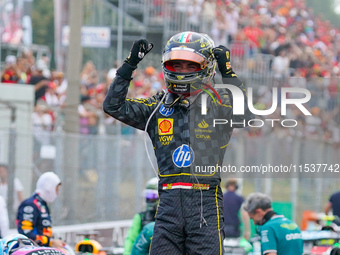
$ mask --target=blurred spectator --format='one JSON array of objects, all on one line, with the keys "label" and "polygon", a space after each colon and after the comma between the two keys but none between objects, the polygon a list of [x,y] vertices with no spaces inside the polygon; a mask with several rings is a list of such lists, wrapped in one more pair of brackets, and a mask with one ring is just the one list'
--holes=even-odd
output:
[{"label": "blurred spectator", "polygon": [[213,37],[212,36],[213,41],[214,39],[215,45],[226,45],[227,41],[227,29],[229,25],[226,20],[224,12],[222,12],[218,11],[217,13],[216,11],[216,17],[214,25],[214,28],[211,33]]},{"label": "blurred spectator", "polygon": [[198,32],[199,30],[200,21],[200,17],[201,9],[202,9],[197,0],[193,0],[189,6],[187,8],[188,23],[190,24],[190,30]]},{"label": "blurred spectator", "polygon": [[134,82],[134,90],[135,96],[133,97],[140,98],[146,98],[145,91],[146,93],[146,88],[143,83],[143,81],[138,80]]},{"label": "blurred spectator", "polygon": [[30,78],[30,66],[27,57],[23,56],[22,56],[17,59],[18,72],[20,76],[19,84],[20,83],[22,83],[27,84]]},{"label": "blurred spectator", "polygon": [[89,96],[82,96],[81,99],[81,103],[78,107],[78,111],[80,116],[80,133],[83,134],[89,134],[89,130],[88,126],[89,124],[88,117],[88,113],[83,104],[87,103],[85,102],[91,99],[90,98]]},{"label": "blurred spectator", "polygon": [[4,198],[0,194],[0,238],[2,238],[9,234],[9,220],[7,206]]},{"label": "blurred spectator", "polygon": [[52,131],[54,128],[54,124],[53,111],[49,110],[45,103],[38,102],[35,106],[34,112],[32,114],[33,130],[33,134],[36,141],[41,145],[49,145],[50,143],[50,136],[48,136],[48,133]]},{"label": "blurred spectator", "polygon": [[62,72],[53,71],[51,74],[51,78],[49,82],[48,81],[48,86],[46,90],[46,92],[40,99],[40,100],[45,102],[48,107],[51,108],[59,107],[63,105],[65,99],[66,91],[64,93],[63,88],[60,88],[60,86],[63,82],[63,80],[64,76]]},{"label": "blurred spectator", "polygon": [[256,108],[256,109],[261,110],[268,109],[272,104],[272,99],[273,97],[272,92],[267,86],[263,85],[261,85],[258,90],[257,93],[257,100],[255,104]]},{"label": "blurred spectator", "polygon": [[115,78],[117,69],[118,67],[118,63],[116,60],[114,63],[114,67],[109,70],[106,76],[106,87],[108,88],[114,78]]},{"label": "blurred spectator", "polygon": [[55,74],[56,79],[53,81],[58,85],[56,89],[56,92],[58,96],[60,105],[63,105],[66,99],[66,92],[68,84],[66,78],[64,77],[64,73],[60,72],[59,72]]},{"label": "blurred spectator", "polygon": [[240,210],[241,206],[244,201],[244,198],[236,193],[238,187],[238,183],[236,179],[231,178],[227,180],[226,185],[227,192],[223,193],[223,201],[224,207],[223,211],[224,221],[225,226],[224,229],[226,239],[231,237],[235,238],[241,236],[241,230],[240,228],[241,222],[239,218],[239,211],[245,228],[243,232],[244,237],[248,240],[250,237],[250,220],[248,214],[244,210]]},{"label": "blurred spectator", "polygon": [[281,50],[278,56],[275,57],[272,64],[272,69],[274,73],[274,78],[275,78],[280,81],[281,81],[289,76],[289,59],[287,56],[287,51],[285,50]]},{"label": "blurred spectator", "polygon": [[12,83],[14,84],[19,83],[20,79],[20,73],[16,63],[17,61],[16,57],[12,55],[8,55],[5,60],[5,67],[1,74],[1,82],[4,83]]},{"label": "blurred spectator", "polygon": [[41,97],[42,100],[46,102],[46,104],[50,107],[55,107],[60,105],[58,96],[56,92],[56,84],[51,81],[50,81],[47,89],[45,95]]},{"label": "blurred spectator", "polygon": [[[8,170],[7,165],[3,164],[0,164],[0,180],[1,178],[0,187],[0,196],[1,196],[5,199],[5,203],[7,204],[8,194]],[[23,187],[19,179],[18,178],[14,178],[14,185],[13,204],[13,208],[14,212],[16,212],[20,203],[22,202],[24,198],[23,193]],[[2,206],[0,202],[0,207]]]},{"label": "blurred spectator", "polygon": [[97,85],[99,81],[98,78],[98,73],[96,68],[93,62],[91,61],[87,61],[85,64],[81,73],[81,85],[85,87],[89,93],[90,94],[95,86]]},{"label": "blurred spectator", "polygon": [[49,63],[50,61],[48,56],[44,55],[37,61],[37,64],[41,66],[43,70],[43,74],[47,79],[51,78],[51,72],[48,67],[49,67]]},{"label": "blurred spectator", "polygon": [[45,68],[46,70],[46,65],[44,61],[43,60],[39,60],[34,67],[34,69],[32,75],[32,76],[29,81],[29,84],[34,85],[35,89],[35,105],[37,102],[37,100],[44,96],[48,88],[49,83],[49,79],[43,75],[43,72]]},{"label": "blurred spectator", "polygon": [[155,9],[156,16],[162,16],[162,8],[163,0],[153,0],[153,5]]},{"label": "blurred spectator", "polygon": [[203,33],[211,34],[211,32],[213,28],[213,23],[215,19],[216,15],[216,5],[215,0],[204,0],[203,5],[202,3],[201,22],[202,26],[201,28]]},{"label": "blurred spectator", "polygon": [[95,104],[95,100],[94,100],[89,96],[84,96],[82,97],[81,98],[81,105],[79,105],[78,110],[78,111],[80,115],[80,130],[81,134],[97,134],[98,132],[98,118],[97,109]]},{"label": "blurred spectator", "polygon": [[22,42],[23,36],[23,28],[21,23],[21,19],[19,17],[20,13],[17,9],[12,1],[2,1],[1,3],[2,13],[1,36],[0,40],[5,43],[14,44],[19,44]]},{"label": "blurred spectator", "polygon": [[185,13],[187,9],[187,7],[190,5],[190,1],[186,0],[175,0],[176,4],[176,10],[182,13]]},{"label": "blurred spectator", "polygon": [[313,107],[311,110],[311,116],[306,116],[306,128],[307,136],[315,136],[319,137],[321,135],[322,127],[321,128],[322,121],[320,116],[321,112],[320,108],[318,107]]},{"label": "blurred spectator", "polygon": [[143,97],[148,97],[154,94],[157,94],[155,93],[158,92],[153,90],[153,86],[157,87],[158,85],[154,83],[157,82],[158,78],[157,77],[157,72],[155,68],[151,66],[150,66],[146,68],[144,72],[143,86],[145,90],[144,89]]},{"label": "blurred spectator", "polygon": [[255,20],[251,19],[248,26],[246,26],[243,30],[243,31],[245,35],[248,39],[251,42],[257,47],[259,48],[260,46],[260,41],[264,35],[263,31],[258,27],[256,25]]},{"label": "blurred spectator", "polygon": [[311,94],[311,98],[308,102],[308,107],[310,108],[317,107],[318,105],[319,97],[322,93],[321,92],[321,88],[322,88],[320,84],[319,79],[316,74],[312,74],[307,76],[307,82],[306,86],[308,90],[309,90]]},{"label": "blurred spectator", "polygon": [[28,49],[25,49],[24,53],[23,51],[23,56],[26,57],[28,64],[29,68],[32,68],[34,66],[35,62],[35,57],[32,50]]},{"label": "blurred spectator", "polygon": [[[292,87],[302,88],[306,88],[306,84],[307,84],[306,78],[301,75],[301,71],[299,69],[295,69],[292,75],[289,79],[288,84]],[[296,94],[293,94],[292,93],[291,98],[297,98],[300,96]]]},{"label": "blurred spectator", "polygon": [[43,131],[52,131],[53,127],[53,119],[46,105],[42,104],[36,104],[35,109],[32,116],[33,120],[33,124],[35,133],[38,135]]},{"label": "blurred spectator", "polygon": [[325,214],[327,215],[332,211],[334,216],[336,216],[338,217],[335,221],[336,224],[340,226],[340,191],[337,191],[330,196],[329,200],[324,209]]},{"label": "blurred spectator", "polygon": [[327,109],[328,111],[332,111],[340,101],[339,98],[339,94],[340,80],[333,74],[329,79],[330,84],[329,85],[327,88],[327,98],[328,96]]},{"label": "blurred spectator", "polygon": [[238,24],[239,14],[236,5],[233,3],[231,2],[227,4],[226,8],[226,12],[224,13],[225,23],[229,25],[226,28],[227,38],[227,42],[228,44],[235,39],[237,32],[238,28]]}]

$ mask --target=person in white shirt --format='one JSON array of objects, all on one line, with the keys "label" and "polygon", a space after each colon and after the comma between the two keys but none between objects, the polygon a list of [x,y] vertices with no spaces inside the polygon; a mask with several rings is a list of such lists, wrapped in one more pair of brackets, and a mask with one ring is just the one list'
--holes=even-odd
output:
[{"label": "person in white shirt", "polygon": [[289,75],[289,65],[290,61],[288,56],[286,50],[282,49],[279,54],[280,55],[276,56],[273,60],[272,69],[274,73],[274,77],[279,80],[287,78]]},{"label": "person in white shirt", "polygon": [[238,26],[239,12],[236,5],[235,4],[231,2],[232,3],[227,4],[226,11],[224,14],[224,16],[225,20],[228,25],[226,28],[227,36],[227,41],[228,45],[232,40],[234,40],[238,31]]},{"label": "person in white shirt", "polygon": [[1,195],[0,198],[0,238],[2,238],[9,234],[9,219],[8,215],[7,206],[5,200]]},{"label": "person in white shirt", "polygon": [[[5,203],[6,204],[7,204],[8,192],[8,169],[7,165],[3,164],[0,164],[0,196],[4,197]],[[19,179],[15,177],[14,181],[14,185],[13,204],[13,208],[14,212],[16,212],[18,208],[18,207],[23,200],[24,199],[23,192],[23,186]]]},{"label": "person in white shirt", "polygon": [[216,17],[216,1],[210,0],[205,0],[202,5],[201,17],[202,23],[202,30],[204,33],[211,34],[211,32],[213,28],[214,21]]}]

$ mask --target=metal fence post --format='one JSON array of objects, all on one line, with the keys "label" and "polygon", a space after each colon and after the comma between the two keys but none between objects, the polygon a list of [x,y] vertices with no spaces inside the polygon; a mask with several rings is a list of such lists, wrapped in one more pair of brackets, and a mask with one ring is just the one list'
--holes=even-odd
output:
[{"label": "metal fence post", "polygon": [[[298,173],[292,173],[291,178],[291,198],[293,210],[292,215],[292,220],[295,221],[296,219],[297,208],[299,187],[299,182]],[[298,165],[301,155],[301,139],[300,139],[296,137],[295,138],[293,142],[293,155],[292,162],[294,165]]]},{"label": "metal fence post", "polygon": [[[64,133],[60,130],[59,130],[54,133],[51,134],[54,138],[56,150],[56,156],[54,162],[54,171],[59,177],[62,181],[62,183],[65,177],[63,173],[63,166],[64,158],[63,149],[64,151],[63,143]],[[56,224],[60,223],[62,220],[62,216],[63,200],[62,200],[67,194],[65,193],[63,188],[61,188],[60,191],[60,195],[59,199],[56,200],[53,206],[54,210],[54,219]],[[63,183],[62,184],[64,187]]]},{"label": "metal fence post", "polygon": [[14,222],[16,217],[15,213],[13,209],[14,199],[13,195],[15,192],[14,183],[15,175],[16,145],[16,127],[15,123],[16,113],[16,107],[12,106],[13,105],[8,105],[9,108],[10,106],[11,112],[11,121],[9,131],[9,151],[8,158],[8,182],[7,203],[8,212],[10,223],[10,227],[14,227],[15,226]]},{"label": "metal fence post", "polygon": [[[274,138],[270,137],[268,138],[272,138],[272,139],[267,139],[267,144],[268,145],[264,146],[265,150],[265,162],[272,165],[273,161],[273,153],[272,149],[273,143],[273,139]],[[265,194],[271,196],[272,190],[272,173],[270,172],[266,174],[268,175],[265,179]]]}]

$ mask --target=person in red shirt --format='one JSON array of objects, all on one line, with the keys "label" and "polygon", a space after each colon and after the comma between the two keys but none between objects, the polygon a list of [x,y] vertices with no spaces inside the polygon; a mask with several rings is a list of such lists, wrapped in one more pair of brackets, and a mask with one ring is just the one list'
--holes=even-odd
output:
[{"label": "person in red shirt", "polygon": [[260,46],[260,40],[261,38],[264,34],[262,30],[260,28],[256,27],[255,22],[251,21],[249,25],[244,28],[244,32],[246,36],[250,41],[254,42],[257,47],[259,48]]},{"label": "person in red shirt", "polygon": [[20,76],[16,63],[16,57],[12,55],[8,55],[5,60],[5,67],[2,73],[1,74],[1,82],[4,83],[10,83],[14,84],[19,82]]}]

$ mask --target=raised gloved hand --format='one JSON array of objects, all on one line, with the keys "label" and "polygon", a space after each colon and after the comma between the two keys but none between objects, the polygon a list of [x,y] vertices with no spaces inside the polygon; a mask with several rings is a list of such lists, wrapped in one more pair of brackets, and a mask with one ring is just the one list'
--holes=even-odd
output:
[{"label": "raised gloved hand", "polygon": [[147,53],[151,51],[151,49],[155,46],[151,43],[150,43],[145,39],[135,40],[131,48],[130,53],[126,60],[124,62],[129,64],[132,66],[137,66],[138,63],[144,58]]},{"label": "raised gloved hand", "polygon": [[131,80],[133,71],[137,68],[138,63],[143,59],[148,52],[150,52],[154,45],[150,43],[145,39],[139,39],[141,40],[136,40],[133,44],[131,48],[129,56],[125,59],[124,64],[117,70],[117,74],[118,74],[123,78],[129,80]]},{"label": "raised gloved hand", "polygon": [[217,61],[218,66],[220,73],[221,71],[222,76],[228,75],[228,76],[234,73],[231,67],[230,60],[230,50],[224,46],[223,45],[219,45],[219,46],[214,48],[213,51],[213,53]]}]

